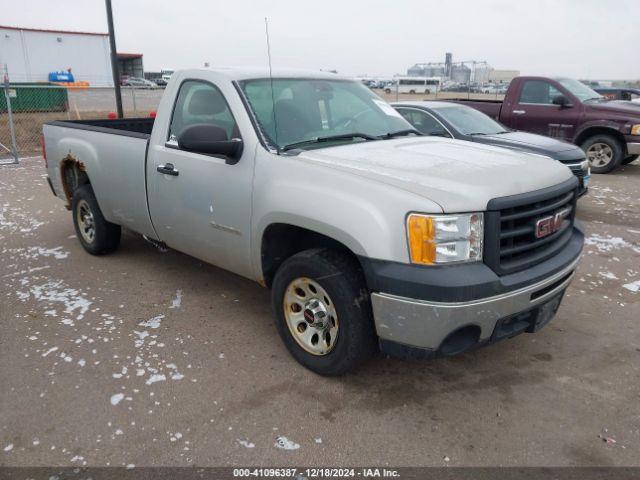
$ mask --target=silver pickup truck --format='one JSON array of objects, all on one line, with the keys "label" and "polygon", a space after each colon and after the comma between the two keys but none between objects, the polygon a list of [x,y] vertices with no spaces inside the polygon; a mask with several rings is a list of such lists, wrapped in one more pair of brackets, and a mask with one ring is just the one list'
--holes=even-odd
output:
[{"label": "silver pickup truck", "polygon": [[361,84],[332,74],[284,71],[275,72],[225,69],[214,71],[176,71],[167,87],[155,118],[50,122],[43,127],[48,176],[53,192],[68,204],[81,245],[91,254],[107,254],[119,247],[121,227],[140,233],[154,243],[166,245],[270,287],[278,331],[294,359],[319,374],[332,375],[346,373],[378,350],[409,359],[455,354],[544,326],[554,315],[573,276],[583,246],[583,235],[574,222],[578,182],[569,169],[557,162],[503,149],[443,138],[421,136],[395,110]]}]

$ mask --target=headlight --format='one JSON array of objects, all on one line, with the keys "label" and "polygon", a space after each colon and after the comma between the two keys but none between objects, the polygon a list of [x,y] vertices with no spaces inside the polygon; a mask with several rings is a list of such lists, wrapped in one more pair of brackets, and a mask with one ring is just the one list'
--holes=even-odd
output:
[{"label": "headlight", "polygon": [[580,165],[582,171],[585,172],[590,172],[590,165],[588,160],[584,160]]},{"label": "headlight", "polygon": [[483,213],[441,215],[413,214],[409,215],[407,221],[407,231],[411,262],[426,265],[481,261],[483,250]]},{"label": "headlight", "polygon": [[636,124],[638,125],[633,125],[631,128],[631,134],[634,135],[640,135],[640,124]]}]

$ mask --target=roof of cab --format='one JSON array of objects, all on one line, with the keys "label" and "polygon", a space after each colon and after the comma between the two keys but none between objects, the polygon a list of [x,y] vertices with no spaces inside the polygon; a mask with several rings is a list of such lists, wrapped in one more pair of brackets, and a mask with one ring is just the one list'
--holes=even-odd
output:
[{"label": "roof of cab", "polygon": [[352,78],[329,72],[322,71],[274,68],[271,73],[267,67],[217,67],[210,69],[197,69],[183,70],[183,73],[188,74],[211,72],[227,77],[231,81],[235,81],[253,79],[262,79],[271,77],[275,78],[305,78],[335,80],[353,80]]}]

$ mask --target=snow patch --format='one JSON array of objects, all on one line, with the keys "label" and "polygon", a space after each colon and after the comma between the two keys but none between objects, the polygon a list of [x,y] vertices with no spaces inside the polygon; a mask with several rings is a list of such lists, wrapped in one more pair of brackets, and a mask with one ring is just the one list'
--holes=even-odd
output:
[{"label": "snow patch", "polygon": [[300,445],[288,439],[284,436],[278,436],[274,445],[274,446],[280,449],[287,450],[296,450],[300,448]]},{"label": "snow patch", "polygon": [[160,327],[162,319],[166,316],[162,314],[149,319],[148,321],[139,323],[138,325],[141,326],[153,329],[156,329]]},{"label": "snow patch", "polygon": [[146,384],[146,385],[150,385],[157,382],[166,381],[166,376],[163,374],[155,374],[153,375],[147,379]]},{"label": "snow patch", "polygon": [[177,290],[176,293],[176,298],[172,300],[172,304],[169,308],[173,309],[182,307],[181,306],[182,298],[183,294],[182,290]]},{"label": "snow patch", "polygon": [[54,352],[58,350],[58,347],[52,347],[41,355],[43,356],[41,357],[45,357],[49,355],[49,354]]},{"label": "snow patch", "polygon": [[634,293],[638,292],[640,289],[640,280],[637,280],[637,281],[623,285],[623,289],[624,288]]},{"label": "snow patch", "polygon": [[614,237],[610,236],[604,237],[597,234],[593,234],[585,239],[585,244],[587,245],[594,246],[600,252],[609,252],[615,249],[626,248],[631,248],[636,252],[640,253],[640,248],[635,247],[631,244],[620,237]]},{"label": "snow patch", "polygon": [[617,280],[618,278],[614,273],[607,271],[602,271],[598,273],[601,276],[608,279]]},{"label": "snow patch", "polygon": [[89,310],[89,306],[93,303],[77,290],[72,288],[65,288],[64,282],[51,280],[39,285],[31,285],[28,290],[28,293],[24,292],[19,292],[19,296],[22,301],[26,301],[31,295],[36,301],[50,303],[62,303],[65,308],[64,313],[68,314],[78,312],[80,316],[85,314]]}]

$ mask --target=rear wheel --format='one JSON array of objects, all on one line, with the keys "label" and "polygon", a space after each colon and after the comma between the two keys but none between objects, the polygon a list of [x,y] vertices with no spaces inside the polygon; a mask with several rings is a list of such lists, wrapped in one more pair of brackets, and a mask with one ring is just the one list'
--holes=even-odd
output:
[{"label": "rear wheel", "polygon": [[601,135],[596,135],[587,139],[581,146],[585,152],[591,166],[591,170],[595,173],[609,173],[620,165],[623,159],[623,149],[619,141],[614,136],[603,134]]},{"label": "rear wheel", "polygon": [[376,350],[376,337],[373,325],[369,295],[357,261],[348,255],[335,250],[325,249],[312,249],[297,254],[286,260],[277,271],[272,288],[272,301],[279,333],[291,355],[305,367],[321,375],[341,375],[353,369],[371,356]]},{"label": "rear wheel", "polygon": [[410,90],[409,93],[412,94],[416,94],[416,91],[414,90]]},{"label": "rear wheel", "polygon": [[90,184],[84,184],[74,191],[72,199],[72,209],[74,225],[78,239],[85,250],[91,254],[96,255],[106,254],[115,251],[119,246],[121,234],[121,226],[108,222],[104,217],[100,209]]},{"label": "rear wheel", "polygon": [[640,157],[640,155],[632,155],[627,157],[622,161],[623,166],[624,165],[628,164],[634,161]]}]

